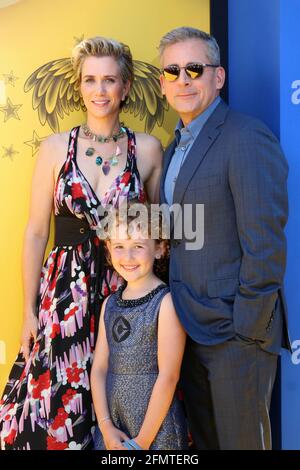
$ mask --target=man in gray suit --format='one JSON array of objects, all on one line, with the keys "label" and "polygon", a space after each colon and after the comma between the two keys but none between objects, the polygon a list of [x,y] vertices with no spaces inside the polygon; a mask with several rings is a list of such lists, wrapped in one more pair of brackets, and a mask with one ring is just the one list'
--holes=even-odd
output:
[{"label": "man in gray suit", "polygon": [[288,167],[277,140],[262,122],[231,110],[218,96],[225,80],[225,71],[220,65],[219,48],[214,38],[204,32],[191,28],[178,28],[164,35],[160,44],[162,68],[161,82],[162,90],[171,106],[178,112],[180,119],[175,131],[176,137],[165,152],[161,189],[161,203],[182,207],[185,223],[190,221],[184,215],[186,206],[204,204],[204,242],[202,248],[191,249],[185,238],[176,239],[174,235],[182,218],[174,217],[171,227],[170,288],[178,315],[188,335],[188,339],[182,370],[182,386],[190,430],[197,449],[271,449],[269,409],[278,356],[281,346],[289,348],[283,282],[286,258],[286,242],[284,232],[288,211],[286,186]]}]

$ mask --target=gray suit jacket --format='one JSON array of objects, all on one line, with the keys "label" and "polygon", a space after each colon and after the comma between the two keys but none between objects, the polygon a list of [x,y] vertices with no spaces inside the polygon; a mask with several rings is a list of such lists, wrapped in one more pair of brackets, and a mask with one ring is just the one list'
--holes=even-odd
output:
[{"label": "gray suit jacket", "polygon": [[[204,246],[196,251],[186,249],[186,239],[175,240],[173,231],[180,218],[174,219],[171,230],[170,273],[170,287],[176,309],[182,323],[188,334],[197,342],[203,344],[217,344],[238,335],[257,340],[267,351],[279,353],[281,345],[290,349],[287,331],[286,307],[283,289],[283,281],[286,259],[286,242],[284,231],[288,213],[287,192],[287,182],[288,166],[277,139],[263,123],[255,119],[232,110],[222,101],[205,124],[184,162],[177,179],[174,194],[173,204],[204,204]],[[165,203],[164,184],[167,169],[176,146],[175,141],[166,149],[161,184],[161,203]]]}]

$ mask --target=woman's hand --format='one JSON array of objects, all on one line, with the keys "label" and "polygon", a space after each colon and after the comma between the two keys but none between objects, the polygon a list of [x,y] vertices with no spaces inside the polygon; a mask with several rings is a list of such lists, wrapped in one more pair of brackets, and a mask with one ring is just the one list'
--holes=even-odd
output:
[{"label": "woman's hand", "polygon": [[25,315],[23,325],[21,339],[22,350],[24,358],[26,362],[28,361],[31,349],[32,343],[34,341],[36,341],[38,326],[38,320],[36,316],[32,313]]},{"label": "woman's hand", "polygon": [[101,430],[103,437],[106,450],[125,450],[127,449],[123,446],[122,441],[127,440],[130,438],[123,432],[117,428],[110,422],[106,422],[101,426]]}]

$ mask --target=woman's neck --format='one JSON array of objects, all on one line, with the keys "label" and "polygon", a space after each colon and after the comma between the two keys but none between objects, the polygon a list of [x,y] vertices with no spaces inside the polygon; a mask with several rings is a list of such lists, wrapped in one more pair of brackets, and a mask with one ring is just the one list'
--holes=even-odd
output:
[{"label": "woman's neck", "polygon": [[90,116],[87,117],[87,125],[92,132],[98,135],[105,136],[103,137],[108,137],[118,132],[118,131],[120,127],[119,115],[115,116],[110,116],[106,118],[101,119]]}]

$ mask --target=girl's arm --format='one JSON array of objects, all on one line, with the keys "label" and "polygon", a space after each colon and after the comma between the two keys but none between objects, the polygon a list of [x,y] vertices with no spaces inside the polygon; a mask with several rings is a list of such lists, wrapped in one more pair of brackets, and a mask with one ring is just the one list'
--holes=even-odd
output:
[{"label": "girl's arm", "polygon": [[109,349],[106,336],[104,317],[105,308],[109,296],[103,303],[101,310],[99,325],[99,331],[98,336],[91,373],[91,386],[93,401],[99,427],[103,437],[106,449],[109,450],[125,450],[121,443],[124,440],[128,439],[128,436],[114,426],[111,420],[106,395],[106,378],[108,369]]},{"label": "girl's arm", "polygon": [[185,345],[186,335],[179,321],[172,301],[171,294],[169,293],[162,299],[158,321],[158,361],[159,373],[153,388],[151,396],[143,423],[138,435],[134,439],[142,449],[149,449],[156,436],[169,409],[173,399],[177,383],[179,379],[182,359]]},{"label": "girl's arm", "polygon": [[40,281],[40,275],[49,234],[49,228],[53,203],[54,181],[54,162],[53,153],[55,150],[53,143],[54,135],[42,142],[40,149],[35,169],[33,174],[31,196],[29,218],[25,231],[23,247],[23,270],[24,314],[21,341],[24,358],[27,361],[29,357],[32,338],[36,339],[38,320],[36,314],[36,302]]}]

